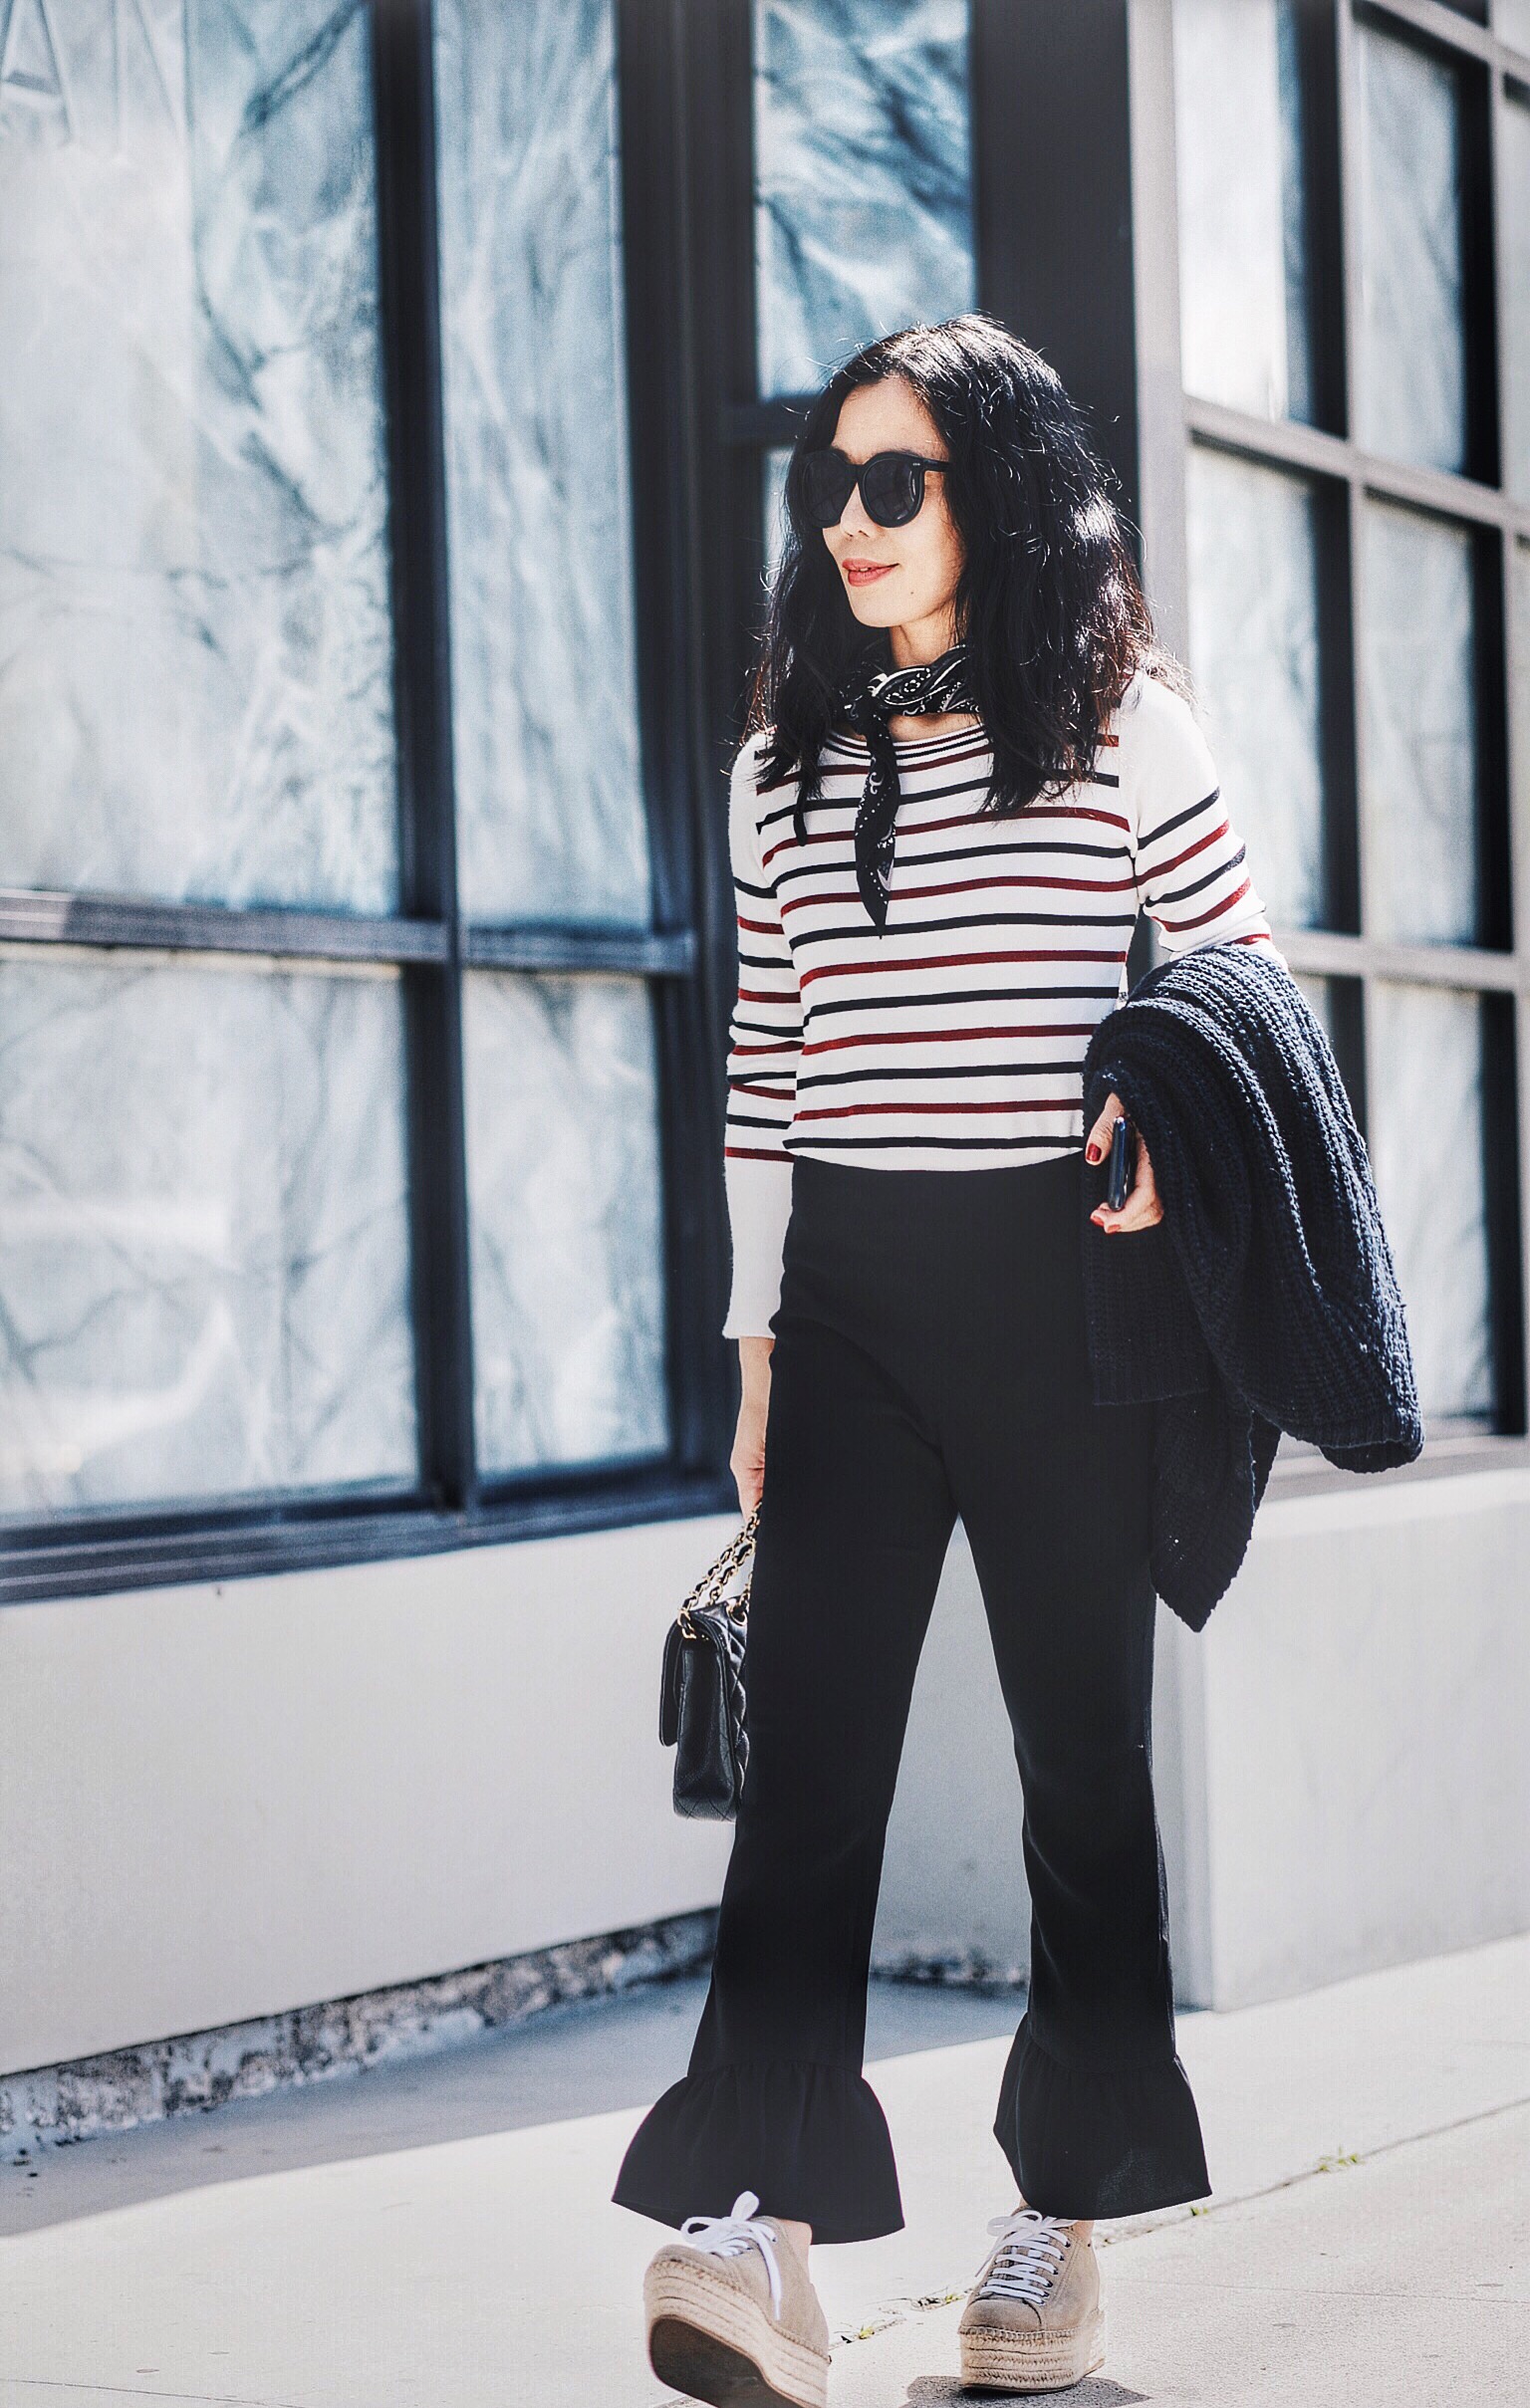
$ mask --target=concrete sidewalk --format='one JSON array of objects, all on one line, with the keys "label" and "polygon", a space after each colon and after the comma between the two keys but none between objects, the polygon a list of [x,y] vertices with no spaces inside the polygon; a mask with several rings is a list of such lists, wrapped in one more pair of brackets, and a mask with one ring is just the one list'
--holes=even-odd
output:
[{"label": "concrete sidewalk", "polygon": [[[217,2403],[240,2408],[653,2408],[664,2397],[641,2357],[638,2286],[658,2230],[609,2204],[614,2167],[644,2102],[682,2067],[701,1992],[694,1983],[576,2010],[439,2057],[61,2151],[0,2181],[0,2400],[9,2408],[107,2408],[113,2401]],[[1104,2373],[1067,2397],[1086,2403],[1344,2403],[1344,2408],[1455,2408],[1525,2399],[1530,2361],[1530,1941],[1513,1941],[1226,2017],[1186,2017],[1179,2038],[1202,2111],[1216,2195],[1208,2211],[1104,2227],[1112,2350]],[[1016,2003],[875,1985],[869,2057],[897,2145],[908,2224],[897,2236],[817,2257],[818,2282],[837,2333],[834,2408],[923,2408],[963,2397],[953,2379],[957,2303],[985,2247],[985,2219],[1012,2203],[989,2123]]]}]

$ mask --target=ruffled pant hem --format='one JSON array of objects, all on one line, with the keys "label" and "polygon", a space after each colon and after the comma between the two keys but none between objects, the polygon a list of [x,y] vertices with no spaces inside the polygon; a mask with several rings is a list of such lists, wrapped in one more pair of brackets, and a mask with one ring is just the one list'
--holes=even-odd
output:
[{"label": "ruffled pant hem", "polygon": [[685,2076],[665,2090],[641,2120],[625,2154],[613,2194],[615,2202],[676,2228],[690,2215],[726,2216],[740,2191],[753,2190],[766,2213],[812,2225],[815,2244],[877,2239],[901,2229],[904,2222],[892,2142],[882,2105],[862,2074],[852,2069],[814,2061],[770,2060],[722,2064]]},{"label": "ruffled pant hem", "polygon": [[1026,2018],[1020,2024],[1005,2066],[993,2131],[1026,2202],[1039,2211],[1068,2221],[1136,2215],[1203,2198],[1210,2190],[1198,2117],[1186,2075],[1177,2055],[1133,2066],[1080,2067],[1064,2063],[1038,2044]]}]

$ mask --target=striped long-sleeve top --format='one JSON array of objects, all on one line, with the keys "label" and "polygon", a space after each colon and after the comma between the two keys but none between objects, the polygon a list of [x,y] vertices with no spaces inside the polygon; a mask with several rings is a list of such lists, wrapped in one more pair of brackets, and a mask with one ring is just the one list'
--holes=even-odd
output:
[{"label": "striped long-sleeve top", "polygon": [[739,987],[728,1034],[725,1168],[734,1269],[724,1335],[765,1334],[777,1304],[793,1155],[880,1167],[957,1170],[1043,1160],[1083,1147],[1082,1063],[1093,1029],[1126,992],[1126,957],[1141,906],[1150,912],[1168,952],[1226,940],[1277,950],[1239,839],[1220,799],[1211,751],[1187,703],[1167,686],[1139,670],[1104,730],[1088,778],[1012,817],[978,816],[993,765],[981,728],[897,743],[900,793],[887,929],[880,935],[863,908],[855,877],[853,825],[869,762],[863,739],[834,736],[824,750],[822,803],[808,810],[804,844],[793,834],[796,780],[760,788],[756,774],[765,732],[745,741],[731,770],[729,824],[738,930]]}]

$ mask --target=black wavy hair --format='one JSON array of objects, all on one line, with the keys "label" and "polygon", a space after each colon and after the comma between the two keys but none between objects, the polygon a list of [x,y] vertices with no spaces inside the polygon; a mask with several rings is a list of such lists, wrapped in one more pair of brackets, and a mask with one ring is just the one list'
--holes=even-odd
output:
[{"label": "black wavy hair", "polygon": [[943,485],[965,555],[953,602],[956,629],[967,641],[974,691],[994,765],[983,811],[1013,816],[1041,795],[1059,795],[1089,771],[1104,723],[1140,666],[1190,699],[1187,672],[1157,640],[1111,487],[1117,480],[1089,442],[1084,416],[1047,361],[986,312],[970,312],[935,325],[915,325],[869,344],[837,369],[809,409],[793,447],[785,481],[787,540],[770,596],[749,697],[745,734],[770,729],[758,772],[762,785],[799,775],[797,820],[822,797],[820,752],[834,722],[836,694],[869,648],[891,664],[888,633],[857,621],[822,531],[804,515],[802,487],[804,454],[833,443],[842,403],[852,390],[896,374],[917,392],[938,428],[951,463]]}]

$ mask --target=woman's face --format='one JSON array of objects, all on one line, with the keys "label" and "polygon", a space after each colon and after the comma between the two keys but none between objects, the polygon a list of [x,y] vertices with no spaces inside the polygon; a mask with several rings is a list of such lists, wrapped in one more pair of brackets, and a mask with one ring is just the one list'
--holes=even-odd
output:
[{"label": "woman's face", "polygon": [[[919,657],[933,657],[955,638],[952,604],[965,551],[949,512],[943,474],[927,474],[921,508],[907,525],[885,529],[867,514],[857,485],[838,523],[823,532],[840,573],[853,613],[867,627],[905,628]],[[904,379],[893,373],[871,385],[856,387],[843,402],[832,441],[849,460],[860,463],[885,450],[905,450],[933,459],[946,457],[946,447],[924,403]]]}]

